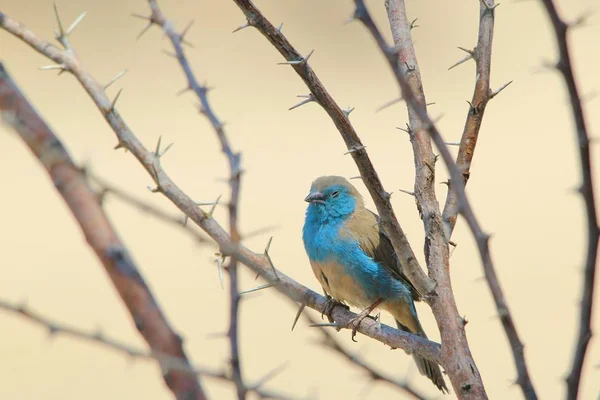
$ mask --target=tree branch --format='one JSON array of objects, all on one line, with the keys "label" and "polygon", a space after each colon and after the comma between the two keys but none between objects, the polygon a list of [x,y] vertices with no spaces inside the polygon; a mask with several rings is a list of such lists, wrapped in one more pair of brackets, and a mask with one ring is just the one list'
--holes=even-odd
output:
[{"label": "tree branch", "polygon": [[345,111],[340,108],[328,92],[308,63],[308,58],[312,53],[304,57],[294,48],[283,34],[280,29],[274,27],[258,9],[254,6],[250,0],[233,0],[247,17],[247,25],[255,28],[272,44],[287,61],[283,63],[291,66],[302,79],[311,92],[308,98],[318,103],[329,115],[342,137],[344,141],[360,172],[362,178],[375,204],[380,217],[382,226],[392,242],[394,249],[400,260],[405,274],[415,286],[420,294],[424,296],[424,300],[427,301],[435,286],[434,282],[426,276],[419,264],[401,227],[398,222],[390,202],[390,193],[385,191],[365,148],[352,125],[348,117],[350,111]]},{"label": "tree branch", "polygon": [[[41,39],[22,24],[15,21],[4,14],[0,14],[0,27],[23,41],[41,54],[53,60],[73,74],[90,96],[117,136],[120,147],[126,148],[136,158],[157,184],[155,191],[163,194],[177,207],[213,239],[219,247],[222,254],[229,255],[235,254],[238,260],[266,279],[273,287],[293,300],[321,312],[324,310],[327,300],[322,296],[300,284],[274,268],[267,254],[254,253],[241,244],[237,246],[232,243],[228,234],[210,214],[199,208],[196,203],[175,184],[163,169],[155,152],[147,150],[131,130],[119,113],[114,103],[107,98],[103,88],[87,71],[71,51],[64,51]],[[440,344],[397,330],[385,325],[380,325],[373,321],[365,319],[360,325],[358,331],[391,347],[398,348],[418,354],[443,366],[440,354]],[[356,314],[337,306],[332,313],[338,327],[347,328]]]},{"label": "tree branch", "polygon": [[[213,110],[208,98],[208,88],[199,84],[193,72],[183,49],[184,37],[191,24],[181,33],[176,32],[173,24],[169,21],[161,10],[156,0],[148,0],[152,15],[148,19],[150,23],[160,26],[169,38],[174,49],[176,56],[188,82],[188,88],[194,92],[200,102],[200,111],[210,122],[221,144],[222,150],[229,164],[231,193],[229,204],[229,232],[231,243],[235,246],[239,245],[240,237],[238,226],[238,208],[240,188],[241,168],[241,153],[234,153],[232,149],[224,128],[224,125]],[[238,320],[240,299],[238,279],[238,260],[233,254],[226,269],[230,280],[230,323],[228,333],[233,381],[236,385],[238,400],[246,399],[247,389],[244,384],[240,362]]]},{"label": "tree branch", "polygon": [[[426,236],[425,247],[429,272],[437,284],[435,297],[430,302],[442,339],[442,355],[444,366],[456,393],[461,398],[485,398],[487,394],[469,347],[464,327],[466,323],[458,312],[452,289],[449,273],[449,260],[448,243],[444,234],[441,214],[433,186],[435,177],[434,170],[435,158],[432,150],[428,126],[421,116],[427,116],[426,103],[410,34],[411,26],[408,21],[403,1],[395,0],[386,0],[386,6],[395,44],[394,48],[389,47],[368,11],[363,0],[355,0],[354,18],[360,20],[370,32],[389,64],[399,85],[402,98],[406,99],[409,115],[409,124],[407,130],[412,143],[416,170],[415,181],[415,193],[424,224]],[[407,92],[413,97],[408,101]]]},{"label": "tree branch", "polygon": [[[84,176],[76,166],[61,142],[36,112],[19,90],[0,62],[0,110],[5,121],[14,128],[33,153],[40,161],[79,224],[89,245],[94,250],[130,313],[137,329],[153,351],[176,357],[189,366],[182,344],[182,340],[169,325],[158,304],[144,280],[138,268],[102,210],[98,197],[89,187]],[[177,398],[198,399],[207,399],[200,384],[196,378],[180,371],[167,369],[162,365],[165,382]]]},{"label": "tree branch", "polygon": [[[169,354],[162,353],[152,350],[148,351],[142,350],[106,336],[101,330],[94,332],[89,332],[54,321],[22,304],[14,304],[0,299],[0,309],[20,316],[46,329],[50,336],[62,335],[73,337],[77,339],[99,345],[122,354],[130,359],[145,359],[157,361],[164,370],[178,371],[191,376],[199,376],[229,383],[233,383],[233,377],[225,371],[193,366],[183,359]],[[259,398],[270,399],[291,400],[291,397],[260,389],[260,385],[256,384],[247,388],[248,393],[255,393]]]},{"label": "tree branch", "polygon": [[[476,64],[476,77],[475,86],[459,147],[456,163],[462,172],[462,178],[465,186],[470,176],[470,168],[483,118],[488,101],[507,86],[507,84],[495,93],[490,87],[490,77],[492,46],[495,15],[493,10],[499,4],[494,4],[494,0],[480,0],[479,25],[478,41],[476,48],[469,53],[470,57],[474,59]],[[448,192],[443,213],[444,227],[447,239],[451,238],[458,214],[456,193],[452,188],[451,179],[448,183]]]},{"label": "tree branch", "polygon": [[575,125],[581,169],[582,183],[579,191],[585,203],[588,241],[586,255],[580,315],[579,331],[571,369],[567,378],[567,399],[572,400],[577,399],[587,348],[592,336],[591,323],[593,312],[594,288],[600,235],[593,182],[594,182],[591,163],[590,146],[590,141],[580,95],[575,80],[567,38],[567,34],[570,26],[561,19],[552,0],[542,0],[553,27],[559,52],[559,60],[555,66],[563,77],[569,94],[571,109]]}]

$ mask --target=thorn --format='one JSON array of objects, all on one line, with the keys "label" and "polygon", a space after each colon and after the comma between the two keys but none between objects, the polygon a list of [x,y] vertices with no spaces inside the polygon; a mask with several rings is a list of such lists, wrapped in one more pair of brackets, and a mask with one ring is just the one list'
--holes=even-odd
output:
[{"label": "thorn", "polygon": [[116,150],[121,149],[119,148],[124,148],[123,144],[120,142],[116,145],[115,145],[113,149]]},{"label": "thorn", "polygon": [[120,72],[114,77],[105,85],[104,86],[104,90],[108,89],[111,85],[127,73],[127,69],[124,70]]},{"label": "thorn", "polygon": [[70,26],[67,30],[66,35],[66,36],[70,35],[75,28],[83,19],[86,16],[87,12],[88,11],[85,11],[81,14],[80,14]]},{"label": "thorn", "polygon": [[176,93],[176,96],[180,96],[188,91],[192,90],[190,86],[185,87],[187,88],[182,89]]},{"label": "thorn", "polygon": [[486,13],[494,11],[500,4],[501,3],[497,3],[492,6],[489,6],[486,2],[486,0],[479,0],[486,9]]},{"label": "thorn", "polygon": [[271,283],[266,283],[268,284],[261,285],[257,287],[244,291],[239,292],[239,295],[242,295],[258,291],[273,287],[275,285]]},{"label": "thorn", "polygon": [[277,31],[281,33],[283,25],[283,22],[282,22],[277,29]]},{"label": "thorn", "polygon": [[297,312],[292,325],[291,331],[293,331],[302,313],[306,306],[306,303],[301,303],[301,304]]},{"label": "thorn", "polygon": [[345,155],[356,152],[366,149],[366,146],[362,145],[358,146],[353,146],[346,152],[343,154]]},{"label": "thorn", "polygon": [[403,97],[399,97],[386,103],[379,107],[375,110],[376,113],[381,111],[403,100]]},{"label": "thorn", "polygon": [[219,278],[222,290],[223,288],[224,290],[224,285],[223,268],[224,258],[226,257],[218,253],[218,258],[216,259],[218,270]]},{"label": "thorn", "polygon": [[53,3],[54,10],[58,25],[59,29],[59,35],[58,33],[57,38],[59,41],[65,36],[64,33],[64,29],[61,21],[56,3]]},{"label": "thorn", "polygon": [[343,111],[347,118],[348,116],[349,118],[350,113],[356,108],[354,107],[350,108],[350,107],[344,110]]},{"label": "thorn", "polygon": [[439,183],[447,186],[450,187],[450,181],[449,179],[446,181],[441,182]]},{"label": "thorn", "polygon": [[246,22],[246,23],[233,30],[232,33],[235,33],[246,28],[251,26],[249,22]]},{"label": "thorn", "polygon": [[490,88],[489,95],[489,99],[492,99],[512,83],[513,82],[512,80],[505,84],[495,91],[492,91]]},{"label": "thorn", "polygon": [[416,18],[411,22],[410,27],[409,29],[411,30],[415,28],[420,27],[420,26],[415,24],[418,19],[419,18]]},{"label": "thorn", "polygon": [[151,17],[150,17],[143,15],[135,13],[131,13],[130,16],[140,19],[148,21],[151,21]]},{"label": "thorn", "polygon": [[312,55],[314,53],[314,49],[310,51],[310,53],[305,57],[303,57],[299,60],[289,61],[278,63],[278,65],[298,65],[307,63],[309,59]]},{"label": "thorn", "polygon": [[164,54],[175,59],[178,59],[178,56],[174,53],[163,49],[162,52]]},{"label": "thorn", "polygon": [[[191,20],[188,24],[179,35],[179,39],[182,43],[186,43],[185,39],[184,38],[187,34],[189,30],[192,26],[194,24],[195,20]],[[188,42],[187,44],[191,45],[192,44]]]},{"label": "thorn", "polygon": [[408,73],[412,72],[416,70],[416,66],[412,66],[410,65],[406,62],[404,62],[404,64],[407,70],[407,74]]},{"label": "thorn", "polygon": [[39,67],[39,70],[55,70],[57,69],[62,71],[66,71],[67,69],[66,65],[62,64],[58,64],[56,65],[50,65]]},{"label": "thorn", "polygon": [[271,379],[285,369],[289,363],[289,361],[286,361],[279,366],[275,368],[269,372],[262,378],[251,387],[251,388],[255,390],[260,388],[262,386],[269,380]]},{"label": "thorn", "polygon": [[267,257],[267,258],[275,276],[275,280],[279,280],[279,276],[270,256],[269,252],[271,244],[272,244],[273,236],[271,236],[264,251],[264,256]]},{"label": "thorn", "polygon": [[357,179],[362,179],[362,177],[360,176],[356,176],[348,178],[352,180]]},{"label": "thorn", "polygon": [[434,105],[437,103],[435,102],[429,102],[431,103],[426,103],[426,106]]},{"label": "thorn", "polygon": [[457,48],[467,53],[473,57],[474,59],[475,57],[477,47],[476,49],[476,47],[472,50],[471,50],[458,46]]},{"label": "thorn", "polygon": [[446,142],[444,143],[448,146],[460,146],[460,142]]},{"label": "thorn", "polygon": [[448,244],[456,248],[457,247],[457,243],[451,240],[447,242],[449,243]]},{"label": "thorn", "polygon": [[160,149],[161,145],[162,135],[160,135],[157,144],[154,154],[154,155],[158,160],[170,149],[173,144],[174,143],[169,144],[161,153]]},{"label": "thorn", "polygon": [[296,104],[288,109],[290,111],[299,107],[305,104],[315,101],[315,99],[312,93],[308,95],[298,95],[297,97],[301,98],[305,98],[306,99]]},{"label": "thorn", "polygon": [[115,107],[118,100],[123,90],[121,87],[117,93],[111,104],[111,108],[110,108],[109,112],[113,112],[115,111]]},{"label": "thorn", "polygon": [[189,219],[190,218],[186,215],[185,214],[182,222],[183,227],[187,227],[187,224]]},{"label": "thorn", "polygon": [[407,190],[399,189],[400,192],[407,194],[411,196],[415,196],[415,193]]},{"label": "thorn", "polygon": [[474,57],[470,54],[468,55],[454,64],[447,69],[450,70],[466,62],[471,59],[474,59]]},{"label": "thorn", "polygon": [[222,195],[219,195],[215,201],[216,202],[212,203],[212,206],[210,210],[207,215],[208,218],[212,218],[212,216],[217,206]]},{"label": "thorn", "polygon": [[412,135],[412,129],[411,129],[409,124],[407,122],[406,124],[406,128],[397,127],[395,128],[405,132],[410,135]]},{"label": "thorn", "polygon": [[337,329],[339,328],[343,328],[345,326],[340,326],[338,323],[334,322],[332,323],[320,323],[310,324],[309,327],[333,327]]},{"label": "thorn", "polygon": [[150,22],[148,24],[136,37],[136,40],[138,40],[152,27],[153,23],[153,21],[149,19]]}]

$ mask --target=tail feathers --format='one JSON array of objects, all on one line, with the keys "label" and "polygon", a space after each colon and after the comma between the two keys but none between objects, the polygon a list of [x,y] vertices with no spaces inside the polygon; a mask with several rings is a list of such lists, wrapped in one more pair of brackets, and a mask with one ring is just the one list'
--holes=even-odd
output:
[{"label": "tail feathers", "polygon": [[[450,393],[447,387],[439,365],[418,355],[412,354],[418,369],[421,374],[429,378],[436,387],[443,393]],[[419,323],[419,331],[415,333],[398,321],[396,321],[398,328],[399,329],[410,333],[417,334],[422,337],[428,338]]]}]

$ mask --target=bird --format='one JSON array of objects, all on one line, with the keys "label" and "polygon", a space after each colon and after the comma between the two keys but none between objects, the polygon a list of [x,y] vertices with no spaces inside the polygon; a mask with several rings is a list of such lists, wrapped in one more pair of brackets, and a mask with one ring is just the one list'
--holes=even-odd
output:
[{"label": "bird", "polygon": [[[402,272],[401,265],[388,237],[381,227],[378,216],[366,208],[361,194],[348,180],[340,176],[322,176],[315,179],[305,200],[308,204],[306,211],[302,234],[305,249],[314,274],[321,285],[328,300],[326,312],[332,322],[331,311],[336,305],[353,306],[364,309],[358,323],[377,307],[390,313],[395,319],[398,329],[427,338],[418,317],[414,302],[420,300],[419,293]],[[449,393],[439,365],[418,355],[412,354],[420,373],[430,379],[435,386],[443,393]],[[353,330],[353,341],[357,326]]]}]

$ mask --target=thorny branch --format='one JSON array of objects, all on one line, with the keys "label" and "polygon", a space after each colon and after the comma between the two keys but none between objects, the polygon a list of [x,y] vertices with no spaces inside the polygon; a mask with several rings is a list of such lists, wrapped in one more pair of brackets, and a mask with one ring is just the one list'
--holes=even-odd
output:
[{"label": "thorny branch", "polygon": [[[352,364],[357,366],[367,373],[369,378],[375,381],[384,382],[415,399],[420,400],[425,400],[427,397],[420,393],[407,382],[398,381],[392,377],[378,371],[355,355],[349,352],[337,342],[331,332],[322,327],[319,331],[320,331],[322,338],[322,344],[340,355]],[[319,325],[317,321],[307,314],[304,315],[310,322],[313,327]]]},{"label": "thorny branch", "polygon": [[[181,33],[176,32],[173,25],[162,12],[156,0],[149,0],[151,15],[148,19],[150,23],[159,25],[169,38],[174,49],[178,61],[185,74],[188,84],[188,89],[193,90],[200,102],[200,111],[210,122],[221,144],[222,150],[228,161],[230,173],[229,183],[231,187],[231,194],[228,207],[229,211],[229,234],[232,245],[237,246],[241,240],[238,228],[238,206],[240,189],[241,167],[241,154],[233,152],[222,122],[217,116],[212,108],[208,98],[208,88],[199,84],[186,57],[183,47],[184,38],[191,24]],[[230,323],[228,334],[230,345],[231,366],[233,378],[236,385],[238,399],[242,400],[246,398],[247,389],[244,385],[240,361],[238,321],[240,298],[238,278],[238,260],[233,254],[226,269],[230,279]]]},{"label": "thorny branch", "polygon": [[[235,254],[237,259],[272,284],[275,289],[296,301],[320,312],[324,310],[327,300],[322,296],[300,284],[274,268],[267,254],[254,253],[241,244],[237,246],[233,245],[228,234],[209,213],[199,208],[196,203],[175,184],[163,169],[155,153],[146,149],[128,126],[116,108],[116,102],[108,99],[102,87],[87,71],[72,51],[64,51],[40,38],[22,24],[13,20],[4,14],[0,14],[0,27],[23,41],[41,54],[51,59],[73,74],[90,96],[115,133],[119,141],[119,145],[132,153],[157,184],[155,191],[164,195],[213,239],[220,248],[222,254],[227,255]],[[377,323],[371,320],[364,320],[360,325],[358,331],[391,347],[398,348],[420,355],[444,366],[441,357],[439,344]],[[332,313],[339,328],[347,328],[356,314],[337,306]]]},{"label": "thorny branch", "polygon": [[[465,219],[476,241],[482,262],[485,276],[511,347],[519,375],[517,382],[521,387],[526,397],[535,399],[536,395],[528,375],[522,373],[527,370],[523,349],[524,347],[520,339],[497,276],[489,247],[490,235],[483,231],[472,209],[465,191],[465,185],[461,178],[461,171],[454,161],[445,142],[425,109],[421,107],[411,88],[402,74],[396,74],[401,88],[403,97],[409,105],[415,109],[424,129],[428,132],[440,152],[441,156],[449,171],[451,179],[455,182],[454,188],[457,193],[457,205],[458,211]],[[462,395],[466,394],[463,388]],[[446,365],[446,370],[451,373]]]},{"label": "thorny branch", "polygon": [[579,149],[579,155],[581,166],[582,184],[579,190],[585,203],[588,241],[584,271],[584,278],[581,303],[579,331],[571,369],[567,378],[567,399],[572,400],[577,399],[587,348],[592,336],[591,323],[593,312],[594,289],[596,276],[596,268],[600,235],[593,182],[594,182],[590,151],[590,139],[580,95],[576,84],[567,37],[570,25],[561,19],[552,0],[542,0],[554,29],[559,53],[559,60],[555,66],[563,77],[569,94],[571,108],[576,130],[576,136]]},{"label": "thorny branch", "polygon": [[[108,348],[124,355],[130,359],[141,359],[156,360],[164,370],[178,371],[191,376],[200,376],[226,382],[233,383],[233,377],[225,371],[217,370],[201,367],[192,366],[184,359],[168,354],[152,350],[148,351],[137,348],[106,336],[101,330],[90,332],[60,323],[32,310],[24,304],[14,304],[4,300],[0,300],[0,309],[20,316],[46,329],[51,338],[58,335],[71,337]],[[293,398],[261,389],[260,385],[256,384],[247,387],[247,392],[254,393],[261,399],[271,399],[289,400]]]},{"label": "thorny branch", "polygon": [[[480,0],[479,25],[478,41],[475,49],[468,51],[468,59],[474,59],[476,66],[475,77],[476,75],[475,86],[472,99],[469,103],[469,109],[463,131],[455,164],[462,170],[462,178],[465,186],[470,176],[470,168],[478,138],[484,114],[488,101],[509,85],[511,82],[503,86],[495,92],[490,89],[490,78],[492,47],[495,15],[493,9],[499,5],[494,4],[494,0]],[[448,180],[448,192],[443,212],[444,227],[447,239],[450,240],[455,225],[458,212],[456,192],[452,190],[452,181]]]},{"label": "thorny branch", "polygon": [[342,110],[327,91],[308,62],[311,52],[306,56],[302,56],[290,43],[280,29],[274,27],[250,0],[233,0],[247,17],[247,24],[241,27],[253,26],[284,56],[287,61],[280,64],[290,65],[302,79],[312,93],[308,97],[319,104],[329,115],[342,137],[344,141],[360,172],[362,178],[376,206],[381,219],[381,224],[390,238],[403,267],[403,271],[415,286],[425,301],[429,301],[429,296],[434,288],[434,282],[426,276],[419,264],[411,247],[396,217],[390,202],[390,193],[386,192],[369,158],[365,147],[358,136],[348,117],[351,110]]},{"label": "thorny branch", "polygon": [[[430,136],[427,132],[427,124],[419,114],[427,115],[425,97],[410,33],[412,25],[408,21],[403,0],[389,0],[385,2],[395,47],[390,49],[369,13],[363,0],[355,0],[355,11],[353,17],[361,21],[373,37],[388,62],[400,87],[401,97],[407,100],[409,119],[407,129],[413,148],[416,171],[415,178],[415,193],[424,224],[426,236],[425,248],[429,272],[437,284],[435,297],[430,304],[440,330],[442,341],[442,357],[445,361],[445,368],[457,395],[462,398],[486,398],[486,394],[484,385],[469,348],[464,327],[465,323],[458,312],[452,289],[449,273],[449,262],[448,243],[444,234],[441,214],[435,194],[434,183],[434,171],[435,157],[432,150]],[[407,99],[407,90],[410,91],[411,101]]]},{"label": "thorny branch", "polygon": [[[132,258],[110,223],[101,206],[97,195],[90,189],[82,172],[77,168],[64,146],[21,93],[0,62],[0,110],[5,121],[14,128],[33,153],[41,162],[80,226],[90,247],[94,250],[130,313],[136,327],[153,351],[163,353],[180,359],[185,365],[189,366],[182,344],[182,338],[172,329]],[[196,399],[207,399],[196,377],[161,365],[165,382],[177,398]]]}]

